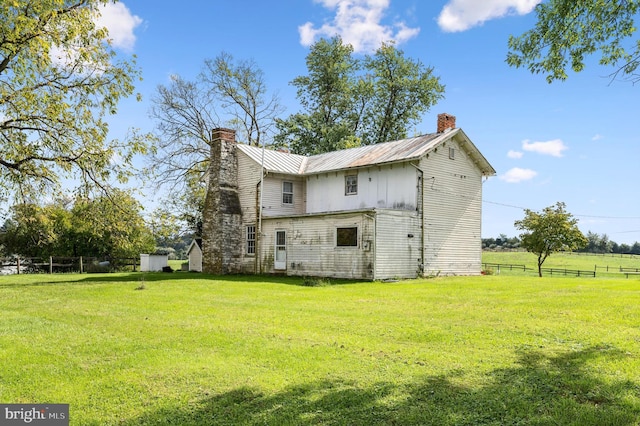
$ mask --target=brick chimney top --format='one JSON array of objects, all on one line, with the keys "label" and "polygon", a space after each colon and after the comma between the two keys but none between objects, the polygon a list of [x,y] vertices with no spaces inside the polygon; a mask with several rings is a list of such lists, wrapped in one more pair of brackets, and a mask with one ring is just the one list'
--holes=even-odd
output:
[{"label": "brick chimney top", "polygon": [[452,115],[446,113],[438,114],[437,121],[437,133],[442,133],[448,130],[456,128],[456,117]]},{"label": "brick chimney top", "polygon": [[217,141],[222,140],[235,143],[235,137],[236,131],[232,129],[222,128],[216,128],[212,130],[212,143]]}]

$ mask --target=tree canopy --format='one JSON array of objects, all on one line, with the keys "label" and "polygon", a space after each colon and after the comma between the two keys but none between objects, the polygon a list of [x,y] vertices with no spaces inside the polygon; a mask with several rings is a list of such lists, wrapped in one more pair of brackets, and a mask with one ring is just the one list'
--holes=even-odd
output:
[{"label": "tree canopy", "polygon": [[516,229],[526,231],[520,235],[521,245],[528,251],[537,255],[538,273],[542,277],[542,266],[544,262],[552,253],[564,250],[575,250],[584,247],[588,243],[587,239],[578,228],[577,221],[571,214],[567,212],[565,204],[558,201],[555,206],[546,207],[541,213],[526,209],[524,219],[516,221],[514,225]]},{"label": "tree canopy", "polygon": [[88,256],[104,258],[123,258],[136,257],[141,253],[153,252],[155,245],[153,235],[146,225],[141,215],[142,207],[129,193],[119,190],[114,190],[109,197],[103,196],[92,199],[79,198],[74,200],[60,200],[44,206],[31,203],[21,203],[11,207],[10,216],[4,223],[0,242],[8,254],[16,254],[28,257],[67,256]]},{"label": "tree canopy", "polygon": [[306,59],[308,74],[294,78],[291,84],[297,88],[297,97],[304,111],[276,121],[278,132],[275,137],[276,144],[288,146],[296,153],[309,155],[361,145],[373,144],[406,137],[410,127],[418,121],[421,115],[443,97],[444,87],[429,67],[404,56],[403,51],[399,50],[392,44],[384,44],[372,55],[359,59],[353,57],[353,47],[343,43],[339,36],[328,39],[321,39],[313,45]]},{"label": "tree canopy", "polygon": [[536,8],[537,21],[534,28],[517,37],[511,36],[509,42],[508,64],[515,67],[526,67],[533,73],[543,73],[549,83],[555,80],[565,80],[569,69],[578,72],[584,69],[586,56],[600,52],[600,64],[616,68],[611,75],[636,81],[640,79],[636,71],[640,61],[640,41],[631,39],[637,30],[634,22],[640,7],[640,0],[550,0],[539,4]]},{"label": "tree canopy", "polygon": [[45,188],[59,186],[61,180],[67,178],[76,179],[83,187],[107,190],[109,184],[114,178],[125,182],[132,172],[131,162],[134,155],[146,150],[145,140],[134,134],[126,141],[107,141],[108,126],[104,116],[116,113],[118,101],[134,92],[133,82],[140,75],[132,60],[119,60],[107,41],[108,29],[97,27],[94,23],[100,9],[109,0],[14,0],[0,2],[0,197],[5,198],[11,196],[24,197],[41,192]]}]

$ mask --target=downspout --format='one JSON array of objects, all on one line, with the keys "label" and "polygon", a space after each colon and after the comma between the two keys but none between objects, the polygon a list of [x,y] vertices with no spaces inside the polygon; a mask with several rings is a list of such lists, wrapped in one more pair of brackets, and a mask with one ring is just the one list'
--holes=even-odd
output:
[{"label": "downspout", "polygon": [[420,205],[417,206],[419,214],[420,220],[421,235],[420,248],[420,272],[422,276],[424,276],[425,270],[425,256],[424,252],[425,244],[425,235],[424,212],[424,171],[414,164],[409,162],[419,173],[419,179],[420,179],[418,191],[419,191]]},{"label": "downspout", "polygon": [[376,266],[376,247],[377,239],[376,241],[377,227],[376,213],[374,210],[374,215],[372,216],[365,214],[363,216],[373,221],[373,236],[370,249],[372,252],[372,268],[373,272],[372,277],[372,281],[376,281],[376,275],[377,271]]}]

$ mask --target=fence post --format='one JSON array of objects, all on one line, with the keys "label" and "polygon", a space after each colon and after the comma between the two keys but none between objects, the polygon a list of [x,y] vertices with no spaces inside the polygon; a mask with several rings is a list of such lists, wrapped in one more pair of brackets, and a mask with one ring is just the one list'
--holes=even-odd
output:
[{"label": "fence post", "polygon": [[49,256],[49,273],[52,274],[53,272],[52,273],[53,267],[52,256]]},{"label": "fence post", "polygon": [[84,257],[80,256],[79,261],[79,265],[80,273],[83,273],[83,258]]},{"label": "fence post", "polygon": [[17,274],[20,274],[20,257],[17,257]]}]

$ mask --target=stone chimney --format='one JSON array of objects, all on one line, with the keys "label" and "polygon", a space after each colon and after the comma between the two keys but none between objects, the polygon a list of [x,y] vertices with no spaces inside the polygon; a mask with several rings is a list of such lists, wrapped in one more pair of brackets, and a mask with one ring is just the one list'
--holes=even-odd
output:
[{"label": "stone chimney", "polygon": [[456,117],[452,115],[446,113],[438,114],[437,121],[437,133],[442,133],[447,130],[454,129],[456,126]]},{"label": "stone chimney", "polygon": [[215,274],[231,274],[241,272],[242,246],[242,212],[238,192],[238,173],[237,146],[235,140],[235,131],[230,129],[219,128],[212,130],[212,136],[208,183],[203,212],[202,248],[203,252],[203,272]]}]

